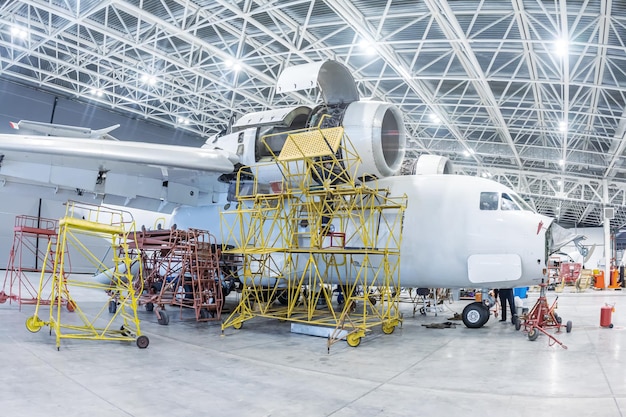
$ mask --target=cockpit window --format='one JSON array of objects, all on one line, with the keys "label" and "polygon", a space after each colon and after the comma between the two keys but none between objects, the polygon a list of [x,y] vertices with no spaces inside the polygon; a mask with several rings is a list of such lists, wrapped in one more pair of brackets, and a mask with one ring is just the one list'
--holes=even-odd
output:
[{"label": "cockpit window", "polygon": [[480,210],[498,210],[498,192],[481,192],[480,197]]},{"label": "cockpit window", "polygon": [[501,205],[501,209],[504,210],[521,210],[519,206],[518,205],[509,194],[505,193],[502,194]]}]

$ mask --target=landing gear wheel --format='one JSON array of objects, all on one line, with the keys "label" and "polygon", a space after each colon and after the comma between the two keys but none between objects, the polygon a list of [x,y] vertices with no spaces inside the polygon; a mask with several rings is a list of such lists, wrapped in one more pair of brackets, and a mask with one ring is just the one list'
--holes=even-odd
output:
[{"label": "landing gear wheel", "polygon": [[35,333],[37,332],[43,327],[44,323],[43,321],[39,319],[35,314],[34,316],[30,317],[26,320],[26,327],[30,332]]},{"label": "landing gear wheel", "polygon": [[515,322],[515,327],[516,331],[519,331],[521,329],[521,325],[522,325],[521,321],[518,317]]},{"label": "landing gear wheel", "polygon": [[142,335],[137,338],[136,343],[138,347],[138,348],[143,349],[147,348],[149,344],[149,339],[147,336],[143,335]]},{"label": "landing gear wheel", "polygon": [[152,312],[154,309],[154,304],[152,303],[146,303],[145,308],[146,311],[148,312]]},{"label": "landing gear wheel", "polygon": [[115,313],[117,309],[117,302],[114,300],[110,300],[109,302],[108,309],[109,313],[114,314],[116,314]]},{"label": "landing gear wheel", "polygon": [[471,328],[479,328],[486,324],[489,319],[489,310],[482,305],[484,304],[477,302],[472,302],[465,307],[462,313],[462,320],[466,327]]},{"label": "landing gear wheel", "polygon": [[74,301],[71,300],[67,302],[66,307],[69,312],[74,312],[76,308],[76,305]]},{"label": "landing gear wheel", "polygon": [[528,338],[530,341],[534,341],[538,338],[539,334],[539,331],[535,328],[531,328],[528,333]]},{"label": "landing gear wheel", "polygon": [[9,297],[4,291],[0,291],[0,304],[3,303],[5,303]]},{"label": "landing gear wheel", "polygon": [[[572,325],[572,321],[567,321],[566,326],[566,332],[569,333],[571,332],[573,324]],[[610,328],[614,327],[613,326],[611,323]]]},{"label": "landing gear wheel", "polygon": [[346,341],[348,345],[352,347],[356,347],[360,345],[362,337],[355,333],[351,333],[346,336]]},{"label": "landing gear wheel", "polygon": [[395,326],[391,324],[383,324],[382,326],[382,330],[384,334],[392,334],[394,331],[396,326]]},{"label": "landing gear wheel", "polygon": [[169,317],[165,311],[162,311],[158,312],[158,314],[159,316],[157,320],[159,325],[168,325],[169,321]]},{"label": "landing gear wheel", "polygon": [[243,322],[237,322],[235,323],[234,323],[232,327],[237,330],[241,329],[243,326]]}]

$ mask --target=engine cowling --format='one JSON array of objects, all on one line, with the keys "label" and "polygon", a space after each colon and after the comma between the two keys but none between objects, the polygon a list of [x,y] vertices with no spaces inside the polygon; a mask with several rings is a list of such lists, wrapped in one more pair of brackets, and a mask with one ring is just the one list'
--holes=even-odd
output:
[{"label": "engine cowling", "polygon": [[349,104],[344,114],[342,125],[346,134],[356,149],[361,159],[361,164],[357,171],[357,177],[371,177],[382,178],[392,176],[400,169],[405,154],[406,142],[406,137],[404,125],[399,109],[390,103],[371,101],[356,101]]}]

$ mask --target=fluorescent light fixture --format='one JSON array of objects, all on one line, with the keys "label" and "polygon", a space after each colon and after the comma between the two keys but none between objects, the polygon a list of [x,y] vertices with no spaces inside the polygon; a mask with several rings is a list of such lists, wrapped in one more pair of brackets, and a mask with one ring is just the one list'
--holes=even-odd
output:
[{"label": "fluorescent light fixture", "polygon": [[11,29],[11,35],[17,38],[22,39],[26,39],[28,35],[28,34],[27,30],[19,26],[13,26]]}]

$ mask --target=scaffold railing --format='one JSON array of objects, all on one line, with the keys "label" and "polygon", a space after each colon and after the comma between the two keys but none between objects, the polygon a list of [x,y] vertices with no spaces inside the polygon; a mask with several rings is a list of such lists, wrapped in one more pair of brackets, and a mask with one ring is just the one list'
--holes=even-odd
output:
[{"label": "scaffold railing", "polygon": [[[129,235],[135,235],[135,226],[130,213],[104,207],[90,205],[68,201],[65,216],[60,220],[58,234],[59,250],[55,252],[51,290],[51,300],[47,322],[38,317],[41,304],[37,302],[34,315],[26,320],[26,326],[29,331],[37,333],[45,324],[55,332],[57,349],[59,349],[61,339],[73,339],[135,341],[139,348],[147,348],[149,341],[147,336],[141,334],[140,323],[137,313],[137,300],[143,289],[141,263],[131,255],[128,244]],[[79,274],[72,274],[65,268],[66,250],[80,255],[94,265],[98,271],[105,271],[95,276],[87,276]],[[81,307],[80,301],[73,296],[74,292],[80,292],[86,289],[103,291],[110,295],[110,300],[94,313],[91,309]],[[113,268],[109,268],[85,245],[85,240],[93,237],[106,239],[110,242]],[[110,312],[111,301],[116,302],[116,311],[111,315],[104,315],[106,311]],[[43,273],[39,285],[40,294],[45,282]],[[65,312],[61,303],[63,299],[67,300]]]},{"label": "scaffold railing", "polygon": [[[221,328],[240,328],[245,321],[255,317],[268,317],[347,330],[347,342],[355,347],[368,330],[379,324],[385,333],[391,333],[402,320],[398,307],[399,267],[403,215],[407,196],[390,196],[388,189],[379,189],[375,181],[363,182],[356,177],[360,161],[357,153],[341,127],[288,132],[281,153],[272,155],[282,174],[282,180],[266,186],[256,183],[256,167],[240,171],[237,181],[238,209],[223,215],[232,217],[223,220],[223,241],[236,242],[229,252],[243,256],[241,301]],[[238,186],[244,181],[253,183],[243,189]],[[271,190],[265,194],[254,191]],[[375,290],[377,297],[369,296]],[[335,294],[338,302],[333,304]]]}]

